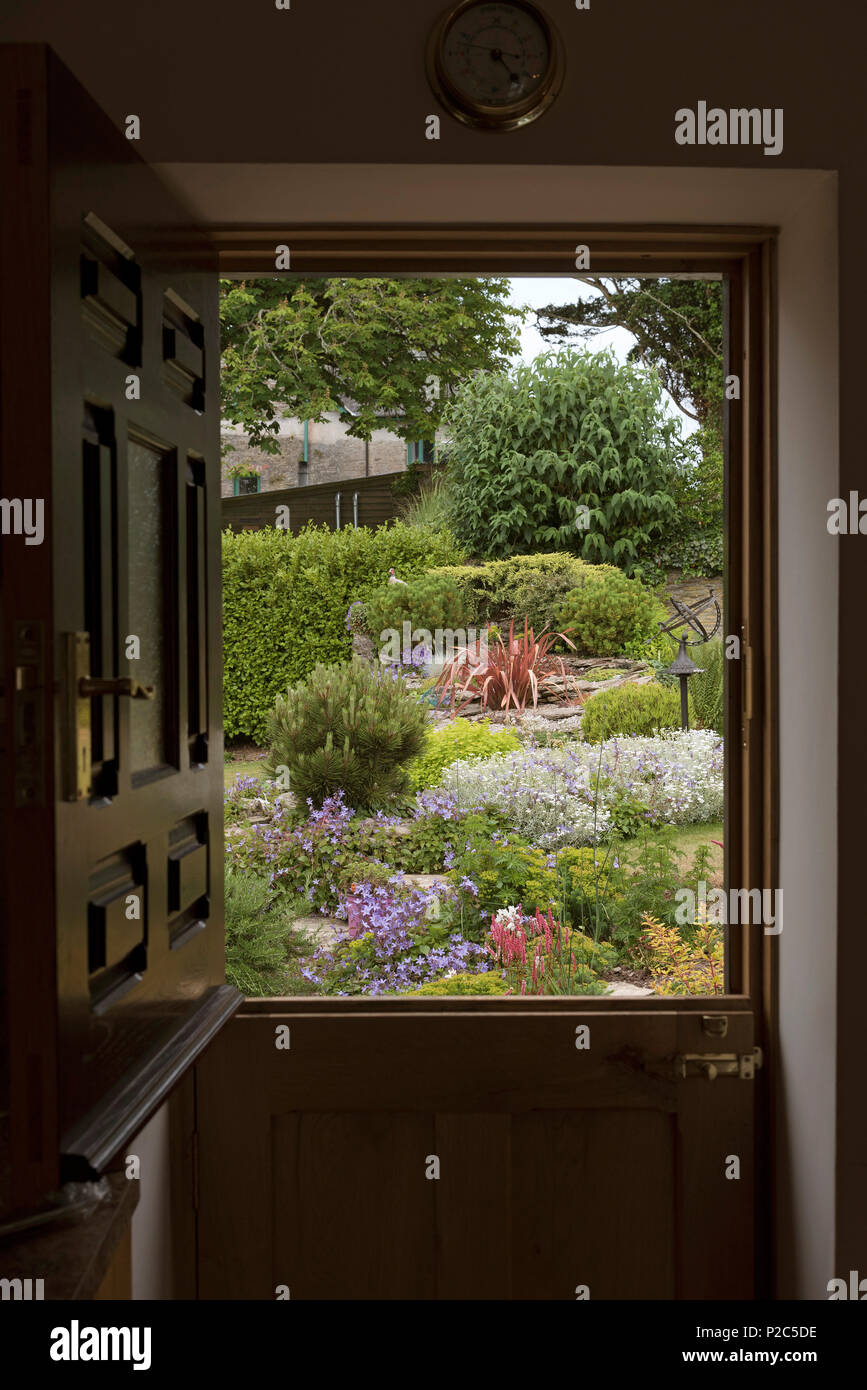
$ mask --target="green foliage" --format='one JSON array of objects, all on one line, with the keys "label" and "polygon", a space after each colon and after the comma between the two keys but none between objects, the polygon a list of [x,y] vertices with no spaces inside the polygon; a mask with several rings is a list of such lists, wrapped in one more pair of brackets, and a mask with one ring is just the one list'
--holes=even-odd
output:
[{"label": "green foliage", "polygon": [[[397,511],[401,519],[408,524],[434,530],[448,528],[449,510],[451,505],[445,468],[438,467],[415,488],[398,492],[398,483],[405,475],[392,483],[392,490],[402,497]],[[418,468],[418,464],[410,464],[406,471],[407,475]]]},{"label": "green foliage", "polygon": [[287,973],[287,945],[290,933],[284,914],[268,910],[269,888],[267,879],[248,872],[232,872],[226,872],[225,895],[226,964],[226,980],[248,996],[268,996],[285,992]]},{"label": "green foliage", "polygon": [[613,690],[601,691],[591,697],[585,704],[581,727],[582,736],[587,742],[598,743],[615,736],[648,735],[659,729],[680,728],[680,699],[678,689],[653,682],[643,685],[628,683]]},{"label": "green foliage", "polygon": [[536,314],[540,333],[544,338],[558,342],[587,341],[614,327],[625,328],[636,340],[629,353],[629,359],[654,369],[681,410],[721,435],[723,391],[723,350],[722,287],[719,281],[647,279],[625,276],[585,276],[583,281],[599,292],[594,298],[576,299],[573,295],[567,305],[542,307]]},{"label": "green foliage", "polygon": [[501,995],[507,992],[509,986],[498,971],[489,971],[481,974],[459,972],[435,981],[428,981],[412,993],[425,996],[474,995]]},{"label": "green foliage", "polygon": [[364,599],[384,583],[392,566],[407,580],[422,576],[429,567],[458,562],[463,556],[450,532],[433,533],[399,523],[374,529],[348,527],[339,531],[310,527],[295,536],[277,528],[223,534],[223,625],[224,723],[226,738],[246,737],[261,745],[266,741],[269,714],[277,694],[308,675],[317,663],[350,659],[352,638],[345,621],[351,602]]},{"label": "green foliage", "polygon": [[684,577],[713,577],[723,572],[724,459],[721,439],[711,427],[705,427],[686,439],[681,456],[673,463],[666,484],[666,490],[675,502],[676,512],[663,531],[641,555],[645,577],[663,581],[670,570],[679,570]]},{"label": "green foliage", "polygon": [[433,635],[437,629],[454,631],[464,628],[468,620],[466,604],[457,583],[449,577],[437,574],[424,576],[406,583],[388,583],[373,591],[364,605],[367,629],[377,643],[384,639],[382,634],[390,630],[396,631],[403,642],[403,623],[408,620],[412,631],[423,630]]},{"label": "green foliage", "polygon": [[701,673],[691,676],[688,683],[690,720],[691,726],[715,731],[719,735],[723,735],[724,707],[724,684],[725,656],[722,638],[718,637],[692,651],[692,656],[696,665],[701,668]]},{"label": "green foliage", "polygon": [[571,551],[592,562],[612,562],[631,574],[656,535],[661,535],[676,509],[663,486],[681,446],[676,423],[663,409],[659,378],[636,367],[621,365],[612,355],[570,352],[545,355],[506,374],[477,374],[463,385],[448,412],[451,521],[456,534],[476,557],[487,557],[532,551],[543,546]]},{"label": "green foliage", "polygon": [[457,850],[468,853],[464,846],[490,841],[495,836],[503,834],[502,819],[494,812],[473,812],[448,819],[436,812],[416,818],[396,833],[394,828],[386,826],[369,827],[360,836],[360,846],[363,853],[384,861],[400,872],[425,874],[442,872]]},{"label": "green foliage", "polygon": [[281,765],[289,768],[290,789],[300,803],[311,799],[316,807],[337,790],[344,790],[347,804],[356,809],[373,809],[387,804],[409,788],[406,766],[423,748],[427,711],[400,679],[357,658],[345,665],[318,665],[305,681],[277,698],[269,729],[270,757],[267,771],[273,776]]},{"label": "green foliage", "polygon": [[250,446],[271,453],[278,453],[279,416],[319,421],[334,410],[351,436],[369,439],[376,428],[387,428],[408,439],[433,438],[449,395],[472,373],[501,370],[518,346],[515,323],[524,313],[508,304],[509,282],[505,278],[296,279],[274,278],[220,282],[222,416],[247,431]]},{"label": "green foliage", "polygon": [[644,642],[658,631],[658,623],[665,620],[665,610],[654,594],[637,579],[630,579],[614,566],[585,566],[576,586],[566,596],[556,615],[555,624],[557,628],[567,632],[581,656],[616,656],[625,654],[628,644]]},{"label": "green foliage", "polygon": [[496,733],[491,731],[489,720],[474,723],[466,719],[456,718],[440,730],[427,730],[425,745],[421,755],[410,765],[409,773],[413,789],[420,790],[438,785],[444,769],[454,762],[468,758],[488,758],[519,749],[521,745],[517,736],[507,731]]},{"label": "green foliage", "polygon": [[[550,580],[552,589],[557,592],[564,587],[566,593],[577,583],[585,567],[580,559],[565,552],[543,552],[523,555],[516,555],[475,565],[453,565],[434,568],[431,573],[450,578],[458,585],[467,606],[468,620],[473,622],[506,621],[513,617],[523,623],[522,604],[530,603],[538,606],[541,595],[551,593],[543,587]],[[545,623],[541,623],[535,631],[540,632]]]}]

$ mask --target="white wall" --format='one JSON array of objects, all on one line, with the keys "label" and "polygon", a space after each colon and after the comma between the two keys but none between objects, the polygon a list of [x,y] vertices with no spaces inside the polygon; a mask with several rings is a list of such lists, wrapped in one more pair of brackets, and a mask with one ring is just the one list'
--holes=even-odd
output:
[{"label": "white wall", "polygon": [[166,1101],[129,1146],[129,1152],[138,1155],[141,1161],[140,1196],[132,1221],[132,1296],[134,1300],[163,1300],[172,1298],[171,1212],[170,1207],[171,1179],[169,1157],[169,1107]]}]

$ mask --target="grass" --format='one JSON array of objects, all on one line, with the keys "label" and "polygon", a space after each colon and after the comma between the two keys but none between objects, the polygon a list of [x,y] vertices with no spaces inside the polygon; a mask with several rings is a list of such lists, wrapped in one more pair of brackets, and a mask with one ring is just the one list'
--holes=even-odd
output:
[{"label": "grass", "polygon": [[251,776],[261,779],[264,775],[264,760],[253,760],[240,759],[224,762],[224,787],[227,789],[232,786],[238,776]]},{"label": "grass", "polygon": [[[685,872],[689,869],[699,847],[707,844],[711,850],[708,882],[709,886],[719,887],[723,885],[723,849],[712,841],[724,842],[723,823],[720,821],[704,822],[674,828],[675,850],[683,856],[679,861]],[[626,843],[624,847],[624,854],[627,860],[637,859],[643,840],[637,839]],[[652,844],[654,836],[652,831],[648,838]]]}]

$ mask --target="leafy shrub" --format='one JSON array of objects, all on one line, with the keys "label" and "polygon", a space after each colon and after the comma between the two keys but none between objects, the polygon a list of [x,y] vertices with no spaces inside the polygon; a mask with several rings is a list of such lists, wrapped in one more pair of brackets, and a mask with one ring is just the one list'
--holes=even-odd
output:
[{"label": "leafy shrub", "polygon": [[645,914],[642,921],[643,929],[637,945],[636,956],[653,976],[654,991],[661,995],[718,995],[725,992],[723,932],[716,923],[699,923],[690,941],[685,941],[678,929]]},{"label": "leafy shrub", "polygon": [[459,759],[478,758],[483,759],[514,751],[522,746],[517,736],[507,731],[493,732],[488,720],[473,722],[459,717],[439,730],[428,730],[423,752],[408,768],[412,787],[417,790],[436,786],[441,779],[444,769]]},{"label": "leafy shrub", "polygon": [[310,527],[295,535],[277,528],[223,534],[223,617],[224,727],[227,738],[246,736],[262,746],[266,741],[269,715],[277,694],[306,677],[317,664],[349,660],[353,640],[346,623],[347,612],[353,600],[363,600],[386,581],[391,566],[407,581],[423,575],[430,567],[460,562],[464,556],[450,532],[434,532],[398,523],[373,529],[345,527],[339,531]]},{"label": "leafy shrub", "polygon": [[600,691],[589,698],[585,704],[581,727],[582,736],[587,742],[596,744],[617,736],[634,736],[649,735],[660,729],[676,729],[680,727],[680,698],[678,689],[652,682],[641,686],[631,682],[611,690]]},{"label": "leafy shrub", "polygon": [[556,622],[558,627],[569,631],[580,656],[617,656],[625,654],[627,644],[638,641],[643,642],[658,632],[658,623],[666,618],[662,604],[639,580],[628,578],[613,566],[586,566],[577,584],[566,596],[557,613]]},{"label": "leafy shrub", "polygon": [[[359,834],[359,847],[362,852],[389,864],[396,871],[406,873],[439,873],[451,868],[458,853],[470,852],[469,847],[477,843],[486,844],[503,836],[503,824],[500,816],[484,811],[461,812],[444,803],[438,795],[421,793],[416,817],[407,826],[367,825]],[[425,804],[429,799],[433,803],[428,810]]]},{"label": "leafy shrub", "polygon": [[636,365],[619,363],[612,354],[566,350],[541,355],[533,363],[502,374],[480,373],[465,380],[447,410],[449,485],[454,499],[453,524],[460,539],[475,556],[486,557],[531,551],[543,545],[572,551],[590,562],[614,562],[631,574],[643,553],[676,514],[675,504],[664,488],[682,445],[676,423],[665,413],[660,378]]},{"label": "leafy shrub", "polygon": [[305,682],[289,690],[284,698],[278,695],[269,728],[270,752],[268,771],[273,776],[281,766],[289,769],[289,786],[298,801],[310,800],[318,807],[333,793],[342,789],[349,804],[357,809],[374,809],[410,788],[406,765],[422,751],[427,718],[425,708],[393,673],[356,658],[346,665],[317,666]]},{"label": "leafy shrub", "polygon": [[724,682],[725,660],[722,638],[716,638],[693,651],[692,655],[695,662],[701,669],[700,674],[693,675],[688,682],[690,723],[696,727],[713,730],[722,736],[724,719]]},{"label": "leafy shrub", "polygon": [[429,996],[470,995],[499,995],[507,993],[509,985],[497,971],[489,971],[483,974],[456,973],[422,985],[414,993],[418,995]]},{"label": "leafy shrub", "polygon": [[282,803],[270,825],[251,825],[239,836],[232,836],[227,843],[227,866],[233,870],[266,875],[272,899],[283,903],[303,899],[311,910],[333,912],[337,906],[342,886],[348,878],[357,855],[356,835],[351,809],[345,805],[341,792],[327,800],[319,810],[309,810],[306,815],[298,814],[296,824],[292,825]]},{"label": "leafy shrub", "polygon": [[703,529],[694,529],[676,537],[665,538],[652,550],[650,559],[644,559],[642,567],[644,577],[653,582],[663,582],[670,571],[679,571],[682,578],[712,578],[722,574],[724,561],[724,539],[722,521]]},{"label": "leafy shrub", "polygon": [[403,640],[403,622],[408,621],[412,630],[423,629],[433,635],[437,629],[454,631],[465,627],[467,622],[467,607],[460,590],[454,580],[442,575],[426,575],[407,583],[387,583],[373,592],[365,602],[365,618],[368,631],[376,641],[384,640],[381,635],[388,630],[396,630]]},{"label": "leafy shrub", "polygon": [[[523,602],[540,603],[546,582],[558,591],[564,584],[566,593],[576,584],[585,566],[579,558],[562,551],[515,555],[474,565],[452,565],[432,569],[431,574],[450,578],[458,585],[466,602],[469,621],[507,620],[511,617],[530,617],[531,626],[537,627],[531,615],[520,611]],[[536,598],[532,591],[535,583],[539,586]],[[540,622],[537,630],[545,626],[545,622]]]},{"label": "leafy shrub", "polygon": [[525,844],[519,838],[494,835],[489,837],[475,836],[465,841],[461,835],[451,877],[461,896],[464,930],[473,937],[480,938],[482,924],[486,928],[493,914],[505,904],[523,904],[528,911],[540,904],[545,912],[555,900],[555,877],[552,869],[548,867],[543,853]]},{"label": "leafy shrub", "polygon": [[704,425],[684,442],[680,455],[674,462],[664,487],[675,503],[675,511],[641,557],[645,577],[663,580],[669,570],[679,570],[684,577],[713,577],[723,572],[723,497],[724,459],[721,434],[713,425]]}]

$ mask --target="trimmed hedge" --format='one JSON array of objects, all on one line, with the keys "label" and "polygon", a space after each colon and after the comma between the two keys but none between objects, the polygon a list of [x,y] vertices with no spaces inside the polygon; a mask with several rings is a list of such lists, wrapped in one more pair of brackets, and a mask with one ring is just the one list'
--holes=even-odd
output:
[{"label": "trimmed hedge", "polygon": [[268,719],[277,695],[304,679],[317,664],[350,660],[353,639],[345,624],[350,602],[365,599],[387,579],[390,566],[406,581],[421,575],[432,567],[459,563],[464,558],[454,537],[447,531],[434,532],[397,522],[387,527],[332,530],[310,526],[297,535],[275,528],[223,534],[223,614],[224,726],[226,738],[246,737],[263,747],[268,739]]}]

